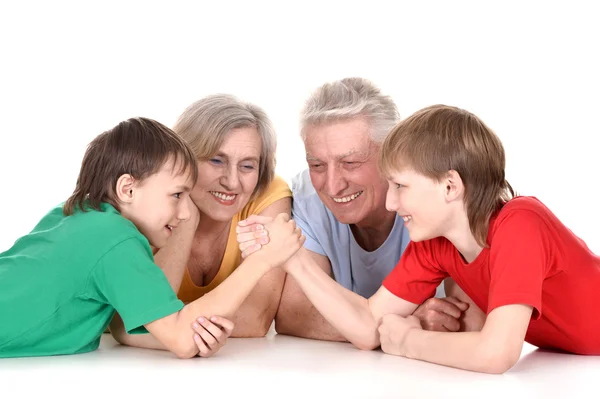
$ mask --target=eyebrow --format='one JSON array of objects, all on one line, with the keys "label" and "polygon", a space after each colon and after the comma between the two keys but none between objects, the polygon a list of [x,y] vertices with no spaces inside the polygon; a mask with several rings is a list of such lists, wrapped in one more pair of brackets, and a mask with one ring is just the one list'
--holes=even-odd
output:
[{"label": "eyebrow", "polygon": [[[352,150],[348,152],[337,156],[334,158],[339,161],[347,157],[352,155],[367,156],[369,155],[368,151],[362,151]],[[320,159],[312,156],[307,153],[306,160],[309,161],[320,161]]]},{"label": "eyebrow", "polygon": [[177,191],[190,192],[191,190],[191,188],[189,186],[185,185],[179,185],[175,187],[176,192]]},{"label": "eyebrow", "polygon": [[[253,161],[258,163],[260,160],[260,159],[254,156],[251,156],[243,158],[239,161]],[[227,154],[220,152],[215,155],[216,156],[222,157],[228,159],[230,158]]]}]

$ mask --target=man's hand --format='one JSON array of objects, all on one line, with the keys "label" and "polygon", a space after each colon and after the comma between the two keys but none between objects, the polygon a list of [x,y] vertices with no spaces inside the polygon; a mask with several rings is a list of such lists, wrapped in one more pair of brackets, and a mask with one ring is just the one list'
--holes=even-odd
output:
[{"label": "man's hand", "polygon": [[383,316],[380,324],[378,328],[382,350],[386,353],[398,356],[407,356],[406,337],[411,329],[416,329],[421,330],[421,324],[418,318],[412,315],[405,318],[394,314],[388,314]]},{"label": "man's hand", "polygon": [[430,298],[415,310],[413,314],[419,319],[423,329],[432,331],[451,332],[456,332],[460,330],[461,326],[461,317],[468,308],[469,304],[461,301],[453,297],[448,297],[444,298]]},{"label": "man's hand", "polygon": [[216,353],[220,348],[226,344],[227,339],[231,334],[235,324],[231,321],[222,317],[216,316],[212,316],[210,321],[203,317],[198,318],[192,325],[193,330],[196,332],[193,337],[199,351],[198,356],[203,357],[209,357]]}]

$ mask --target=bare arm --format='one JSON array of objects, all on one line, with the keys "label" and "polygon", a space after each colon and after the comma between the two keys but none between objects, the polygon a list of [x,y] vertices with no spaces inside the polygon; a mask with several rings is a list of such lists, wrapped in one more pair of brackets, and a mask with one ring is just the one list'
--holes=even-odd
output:
[{"label": "bare arm", "polygon": [[503,373],[510,369],[518,360],[522,350],[524,339],[532,314],[532,306],[516,304],[503,306],[495,309],[489,314],[482,330],[478,332],[461,332],[455,333],[427,331],[421,329],[415,317],[404,318],[393,315],[386,316],[380,328],[382,349],[387,353],[395,354],[439,364],[468,370],[489,373]]},{"label": "bare arm", "polygon": [[188,263],[195,233],[199,223],[199,211],[195,204],[188,198],[190,202],[189,207],[191,211],[191,219],[181,223],[174,231],[167,244],[155,253],[154,258],[155,262],[163,271],[175,293],[179,291],[184,273]]},{"label": "bare arm", "polygon": [[[291,276],[287,275],[285,282],[281,299],[275,320],[275,328],[277,333],[313,339],[333,341],[347,341],[321,314],[310,301],[296,282]],[[294,256],[309,256],[328,276],[332,277],[332,272],[331,265],[327,257],[308,250],[304,250],[298,253]]]},{"label": "bare arm", "polygon": [[[286,268],[310,300],[325,319],[356,347],[369,350],[376,348],[380,345],[378,326],[383,316],[390,313],[405,316],[410,315],[418,306],[391,294],[385,287],[381,287],[371,298],[367,299],[343,287],[334,281],[316,264],[308,256],[295,256],[286,263]],[[299,254],[308,250],[301,248]]]},{"label": "bare arm", "polygon": [[[302,245],[304,240],[294,222],[289,220],[289,216],[284,214],[278,216],[268,228],[275,232],[269,243],[259,253],[249,256],[225,281],[210,292],[195,301],[188,304],[180,311],[152,322],[145,325],[148,330],[162,345],[157,345],[147,342],[132,341],[136,347],[138,343],[150,345],[159,349],[166,348],[182,358],[194,357],[198,352],[198,348],[192,338],[193,334],[192,325],[199,316],[211,316],[216,315],[229,319],[233,318],[234,314],[264,274],[287,261]],[[114,322],[114,326],[118,327],[118,323]]]},{"label": "bare arm", "polygon": [[[264,337],[267,333],[272,323],[278,308],[283,288],[285,277],[285,271],[280,268],[275,268],[262,277],[243,303],[233,317],[235,325],[232,335],[234,337]],[[263,210],[260,214],[262,216],[274,217],[278,214],[284,213],[291,216],[291,197],[285,197],[273,203]]]}]

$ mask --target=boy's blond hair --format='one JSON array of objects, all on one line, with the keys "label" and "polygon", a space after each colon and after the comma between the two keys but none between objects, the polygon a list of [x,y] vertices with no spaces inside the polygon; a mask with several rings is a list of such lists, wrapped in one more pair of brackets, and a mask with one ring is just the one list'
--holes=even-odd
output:
[{"label": "boy's blond hair", "polygon": [[455,170],[460,176],[465,187],[464,200],[471,231],[477,242],[483,247],[487,246],[487,236],[490,216],[515,195],[514,191],[505,178],[505,153],[501,142],[494,132],[472,113],[458,108],[444,105],[435,105],[420,110],[396,125],[387,137],[382,146],[379,161],[380,170],[386,177],[392,172],[408,168],[439,182],[445,177],[450,170]]}]

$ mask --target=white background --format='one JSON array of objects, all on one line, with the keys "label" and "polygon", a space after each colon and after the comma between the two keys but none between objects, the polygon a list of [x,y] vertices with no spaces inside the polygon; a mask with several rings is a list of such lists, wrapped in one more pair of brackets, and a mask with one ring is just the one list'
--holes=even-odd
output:
[{"label": "white background", "polygon": [[592,2],[505,1],[501,2],[327,1],[267,2],[254,0],[246,2],[217,1],[203,2],[126,2],[2,1],[0,8],[0,222],[0,252],[6,249],[20,236],[28,232],[45,212],[68,197],[73,188],[86,145],[99,133],[132,116],[148,116],[171,126],[188,104],[210,93],[229,92],[263,107],[274,121],[278,134],[278,173],[287,179],[306,166],[298,131],[298,111],[312,90],[326,81],[351,76],[368,77],[396,100],[403,118],[422,107],[440,102],[465,108],[478,114],[502,139],[507,150],[507,178],[520,193],[539,197],[598,254],[600,250],[597,177],[600,163],[597,143],[600,99],[598,48],[600,35],[597,12],[592,12]]}]

